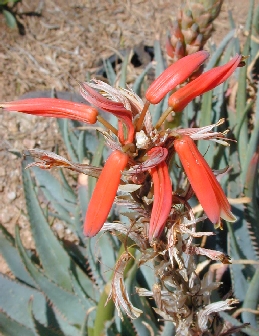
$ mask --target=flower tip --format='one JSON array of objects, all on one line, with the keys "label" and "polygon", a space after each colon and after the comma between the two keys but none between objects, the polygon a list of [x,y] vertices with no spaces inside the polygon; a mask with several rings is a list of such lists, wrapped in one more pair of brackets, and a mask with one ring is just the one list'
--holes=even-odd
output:
[{"label": "flower tip", "polygon": [[207,92],[213,89],[217,86],[221,84],[230,77],[237,67],[244,65],[244,57],[238,54],[224,65],[211,69],[204,73],[175,92],[169,97],[168,104],[170,106],[173,108],[174,112],[178,112],[183,110],[194,98]]},{"label": "flower tip", "polygon": [[127,165],[128,161],[128,155],[116,149],[108,158],[102,171],[97,182],[91,199],[89,203],[85,219],[84,226],[84,234],[89,237],[93,237],[100,231],[108,216],[113,203],[120,183],[121,175],[121,171],[123,171]]},{"label": "flower tip", "polygon": [[98,231],[94,230],[94,231],[88,228],[87,230],[87,224],[85,223],[83,231],[84,236],[90,238],[94,237],[100,230]]},{"label": "flower tip", "polygon": [[215,225],[214,223],[214,228],[217,229],[223,230],[223,226],[221,220],[219,220]]},{"label": "flower tip", "polygon": [[250,55],[247,56],[241,55],[241,57],[240,61],[238,65],[238,67],[242,67],[246,65],[246,59],[248,59]]},{"label": "flower tip", "polygon": [[149,102],[153,104],[157,104],[164,98],[167,93],[175,88],[180,84],[186,80],[193,72],[197,70],[204,61],[209,57],[209,52],[202,50],[182,58],[170,66],[164,71],[162,73],[150,86],[146,92],[146,98]]},{"label": "flower tip", "polygon": [[227,212],[223,210],[224,211],[221,211],[220,217],[229,222],[236,222],[237,220],[236,216],[230,211],[227,211]]}]

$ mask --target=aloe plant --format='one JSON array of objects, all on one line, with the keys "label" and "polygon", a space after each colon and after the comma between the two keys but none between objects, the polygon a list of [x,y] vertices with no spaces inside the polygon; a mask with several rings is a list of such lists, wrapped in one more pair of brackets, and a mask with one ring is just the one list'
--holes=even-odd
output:
[{"label": "aloe plant", "polygon": [[[247,27],[248,35],[243,54],[248,55],[250,49],[252,57],[245,59],[235,54],[240,52],[240,42],[232,30],[213,53],[202,79],[212,79],[213,91],[205,92],[206,85],[201,83],[197,94],[193,94],[194,81],[172,94],[169,102],[180,117],[166,123],[177,127],[169,131],[159,129],[170,110],[163,114],[168,100],[157,101],[158,95],[164,96],[172,90],[171,77],[165,79],[165,72],[147,91],[146,97],[153,105],[148,109],[149,102],[140,106],[145,113],[133,124],[128,118],[125,106],[130,101],[137,111],[140,102],[134,93],[123,89],[115,89],[99,81],[80,84],[83,97],[106,110],[111,109],[114,114],[102,115],[94,108],[81,104],[69,105],[70,111],[62,109],[67,102],[51,101],[62,117],[71,116],[77,120],[57,119],[70,160],[57,154],[37,149],[30,150],[22,164],[23,185],[32,234],[35,241],[36,251],[27,250],[22,244],[17,225],[14,238],[1,226],[0,249],[15,279],[1,275],[0,330],[4,335],[182,335],[238,335],[241,330],[250,335],[257,335],[258,329],[255,312],[258,304],[258,225],[258,156],[259,100],[255,90],[248,98],[248,86],[256,88],[258,79],[254,76],[259,44],[250,36],[258,34],[258,12],[251,1]],[[212,270],[205,256],[230,268],[234,297],[220,298],[217,291],[219,284],[213,277]],[[52,115],[50,101],[39,101],[41,105],[26,101],[0,105],[8,110],[10,106],[22,112]],[[220,81],[208,70],[224,64],[223,68],[233,72],[238,65],[243,65],[235,73],[238,88],[237,95],[233,85],[229,100],[225,97],[229,82],[220,84],[230,73]],[[69,241],[58,239],[50,225],[61,219],[75,237]],[[155,57],[158,63],[157,76],[163,72],[165,63],[158,42],[155,42]],[[82,127],[82,121],[94,124],[97,118],[106,127],[106,131],[98,129],[101,133],[96,133],[94,126]],[[115,197],[109,186],[109,181],[116,190],[119,185],[120,193],[115,200],[120,210],[104,200]],[[221,176],[221,184],[232,205],[231,211],[228,201],[202,155],[217,174]],[[133,140],[128,142],[132,127],[137,131],[138,152],[132,149]],[[194,217],[200,210],[197,200],[201,203],[208,218],[216,225],[214,229],[205,216]],[[148,67],[133,87],[135,92],[140,92]],[[126,62],[125,58],[119,87],[126,88]],[[113,83],[116,74],[107,60],[108,79]],[[215,229],[220,225],[228,235],[225,246],[220,240],[225,238]],[[239,303],[241,310],[231,315],[224,312]],[[59,166],[59,178],[55,177],[46,169]],[[122,92],[126,101],[123,106],[111,98],[119,97]],[[76,188],[70,185],[71,178],[63,169],[72,170]],[[231,221],[236,216],[236,224],[219,222],[219,216]],[[183,97],[183,106],[177,98],[181,89],[187,91]],[[203,92],[203,97],[188,104],[188,93],[191,99]],[[198,161],[204,175],[191,169]],[[125,128],[117,128],[116,116],[122,119]],[[224,133],[222,117],[226,120],[230,132]],[[207,245],[197,246],[201,237],[207,237]],[[234,140],[227,149],[221,150],[227,139]],[[208,238],[215,233],[220,238],[213,241]],[[96,179],[103,182],[103,195]],[[205,139],[218,140],[210,144],[210,149]],[[150,113],[154,124],[157,128],[150,127]],[[107,149],[106,142],[113,151],[112,156]],[[208,55],[204,52],[199,53],[205,60]],[[150,139],[157,144],[150,149]],[[210,205],[211,194],[217,197]],[[218,74],[221,68],[216,68],[213,74]],[[111,169],[114,165],[114,183]],[[170,180],[175,185],[173,193]],[[180,170],[180,160],[184,169]],[[185,66],[190,70],[187,60]],[[105,97],[98,94],[106,92]],[[189,181],[186,185],[186,174]],[[198,150],[194,140],[198,142]]]}]

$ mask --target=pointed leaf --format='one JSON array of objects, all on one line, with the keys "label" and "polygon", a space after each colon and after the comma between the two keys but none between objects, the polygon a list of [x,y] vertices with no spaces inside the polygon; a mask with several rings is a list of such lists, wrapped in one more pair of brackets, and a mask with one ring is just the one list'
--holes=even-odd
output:
[{"label": "pointed leaf", "polygon": [[46,299],[42,293],[35,289],[8,278],[4,275],[0,275],[0,289],[1,293],[0,298],[0,309],[4,310],[8,316],[14,320],[21,325],[27,326],[33,329],[33,324],[29,312],[26,308],[31,297],[33,297],[33,306],[35,317],[41,323],[45,325],[58,326],[64,331],[65,335],[70,335],[76,336],[76,329],[61,318],[61,316],[57,314],[53,316],[53,312],[52,308],[46,301]]},{"label": "pointed leaf", "polygon": [[50,228],[43,213],[34,190],[31,178],[29,171],[23,169],[22,173],[23,177],[23,183],[27,207],[33,236],[35,240],[36,248],[39,254],[40,259],[44,269],[49,278],[50,278],[58,284],[68,290],[72,291],[71,281],[68,272],[70,265],[70,259],[69,257]]},{"label": "pointed leaf", "polygon": [[27,284],[33,287],[34,287],[35,284],[33,280],[25,268],[23,264],[16,248],[15,247],[15,243],[13,238],[10,239],[8,233],[4,227],[0,225],[0,251],[1,253],[15,277]]},{"label": "pointed leaf", "polygon": [[33,324],[30,317],[27,308],[23,309],[27,306],[30,297],[34,296],[34,306],[37,312],[37,318],[41,320],[42,322],[46,323],[45,310],[46,300],[42,294],[37,290],[28,286],[22,284],[16,281],[9,279],[8,277],[1,274],[0,277],[0,289],[1,293],[0,298],[0,303],[1,311],[4,311],[7,315],[18,323],[26,326],[29,328],[33,329]]},{"label": "pointed leaf", "polygon": [[76,295],[66,291],[54,283],[49,279],[37,268],[36,268],[28,257],[23,246],[19,235],[19,230],[16,226],[16,240],[18,249],[22,259],[28,270],[35,281],[51,302],[55,305],[57,309],[71,324],[80,326],[83,323],[85,314],[84,309],[79,299]]},{"label": "pointed leaf", "polygon": [[116,78],[116,73],[113,68],[111,63],[108,58],[107,60],[104,60],[103,62],[107,76],[109,83],[112,86],[114,86]]},{"label": "pointed leaf", "polygon": [[119,87],[124,88],[126,88],[127,73],[127,69],[129,62],[129,55],[131,54],[127,53],[124,58],[122,65],[121,72],[121,74],[119,82]]},{"label": "pointed leaf", "polygon": [[0,313],[0,331],[2,336],[18,336],[16,335],[23,336],[35,336],[35,335],[34,331],[19,323],[9,317],[5,314],[1,312]]},{"label": "pointed leaf", "polygon": [[41,169],[37,167],[33,167],[33,171],[38,182],[44,194],[47,199],[56,210],[61,212],[61,213],[65,212],[66,215],[69,216],[69,212],[74,213],[74,210],[76,202],[76,198],[75,194],[70,191],[72,190],[67,189],[65,185],[58,180],[49,172],[45,170]]},{"label": "pointed leaf", "polygon": [[147,74],[150,69],[152,69],[153,65],[153,63],[149,63],[139,76],[137,77],[134,83],[132,88],[133,92],[134,92],[138,95],[140,96],[141,92],[141,86],[143,82],[144,78]]},{"label": "pointed leaf", "polygon": [[165,321],[162,333],[161,332],[160,336],[171,336],[175,335],[175,327],[173,323],[169,321]]},{"label": "pointed leaf", "polygon": [[36,319],[33,312],[32,304],[32,300],[30,300],[29,305],[29,312],[31,316],[36,332],[38,336],[65,336],[61,330],[56,330],[45,326]]},{"label": "pointed leaf", "polygon": [[[257,310],[259,299],[259,270],[257,269],[249,285],[245,299],[243,304],[243,308],[251,309],[253,310]],[[256,320],[256,315],[253,313],[248,311],[244,311],[242,314],[242,319],[244,323],[250,323],[251,327],[256,328],[256,330],[259,326]]]},{"label": "pointed leaf", "polygon": [[[240,326],[244,323],[242,323],[236,319],[229,315],[225,312],[221,311],[223,312],[219,312],[219,314],[223,319],[231,324],[231,325],[236,326]],[[247,327],[242,330],[242,331],[249,336],[258,336],[258,331],[251,329],[253,328]]]},{"label": "pointed leaf", "polygon": [[[240,69],[239,73],[238,84],[237,96],[236,105],[236,111],[237,123],[240,124],[242,123],[242,120],[246,110],[247,96],[247,74],[248,62],[246,62],[246,65]],[[246,157],[247,148],[248,142],[248,128],[247,117],[244,123],[243,123],[239,134],[239,138],[237,139],[238,143],[238,153],[239,151],[241,169],[243,170]],[[247,39],[243,51],[244,55],[249,55],[250,39],[251,31]]]},{"label": "pointed leaf", "polygon": [[205,71],[207,71],[211,69],[217,64],[218,60],[221,56],[225,48],[231,39],[235,36],[236,32],[236,29],[232,30],[222,39],[222,40],[217,48],[215,53],[212,56],[206,66]]},{"label": "pointed leaf", "polygon": [[[241,174],[241,178],[242,186],[244,186],[247,175],[247,174],[253,154],[255,153],[259,144],[259,119],[258,119],[255,125],[250,139],[249,142],[246,147],[245,151],[245,155],[242,166],[243,168]],[[242,159],[242,157],[240,157],[240,162]],[[240,138],[240,141],[242,141],[242,138]]]},{"label": "pointed leaf", "polygon": [[67,149],[70,157],[72,161],[77,162],[78,162],[78,157],[76,151],[71,142],[71,134],[69,133],[73,132],[68,129],[71,128],[72,128],[71,121],[67,119],[57,119],[57,122],[59,126],[59,128],[65,143]]}]

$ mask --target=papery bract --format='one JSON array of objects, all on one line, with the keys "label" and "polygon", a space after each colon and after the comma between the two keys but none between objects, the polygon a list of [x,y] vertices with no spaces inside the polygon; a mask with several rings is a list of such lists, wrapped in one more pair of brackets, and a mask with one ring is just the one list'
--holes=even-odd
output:
[{"label": "papery bract", "polygon": [[1,107],[9,111],[16,111],[24,113],[29,114],[47,117],[66,118],[76,120],[87,123],[94,124],[97,120],[98,112],[95,108],[88,105],[59,99],[51,98],[33,98],[31,99],[27,99],[15,101],[0,103],[0,107]]},{"label": "papery bract", "polygon": [[116,149],[108,158],[97,182],[91,199],[89,203],[84,224],[84,235],[91,237],[97,234],[101,229],[104,223],[107,218],[115,198],[120,181],[121,177],[121,171],[123,171],[127,165],[128,161],[128,155]]},{"label": "papery bract", "polygon": [[186,80],[209,56],[209,53],[203,50],[182,58],[175,63],[170,66],[151,84],[146,93],[146,99],[153,104],[159,103],[165,96],[168,92],[172,90],[178,85]]},{"label": "papery bract", "polygon": [[224,65],[212,69],[204,73],[197,78],[178,90],[169,97],[168,104],[173,108],[174,112],[178,112],[183,110],[194,98],[214,88],[224,82],[235,70],[239,66],[243,66],[241,55],[236,55],[233,59]]},{"label": "papery bract", "polygon": [[172,187],[168,170],[167,164],[163,161],[153,168],[150,171],[154,186],[154,199],[150,222],[149,231],[149,240],[151,241],[155,238],[160,236],[165,226],[166,221],[170,213],[171,208],[172,204]]},{"label": "papery bract", "polygon": [[212,171],[198,149],[194,142],[189,136],[184,135],[174,141],[174,147],[179,157],[193,190],[196,195],[206,214],[213,224],[220,224],[220,217],[231,222],[236,220],[235,216],[231,212],[230,205],[219,183],[215,177]]}]

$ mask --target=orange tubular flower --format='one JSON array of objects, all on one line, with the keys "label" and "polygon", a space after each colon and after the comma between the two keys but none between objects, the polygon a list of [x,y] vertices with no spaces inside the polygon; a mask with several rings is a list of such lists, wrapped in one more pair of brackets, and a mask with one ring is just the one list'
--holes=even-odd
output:
[{"label": "orange tubular flower", "polygon": [[47,117],[66,118],[72,119],[87,123],[94,124],[97,120],[98,110],[88,105],[83,104],[60,99],[48,98],[35,98],[33,99],[27,99],[2,103],[0,103],[0,107],[4,108],[5,110],[12,111],[16,111],[24,113],[29,114]]},{"label": "orange tubular flower", "polygon": [[168,104],[172,107],[174,112],[178,112],[183,110],[194,98],[206,92],[211,90],[222,83],[228,78],[229,78],[238,66],[243,66],[242,57],[241,55],[236,55],[233,59],[226,64],[222,66],[217,67],[210,70],[201,75],[197,78],[178,90],[169,97]]},{"label": "orange tubular flower", "polygon": [[209,53],[203,50],[182,58],[175,63],[168,67],[151,85],[148,89],[146,93],[146,98],[150,103],[155,104],[159,103],[165,96],[168,92],[172,90],[178,85],[183,82],[209,57]]},{"label": "orange tubular flower", "polygon": [[149,240],[151,241],[155,238],[160,236],[164,228],[167,219],[170,213],[171,208],[172,204],[172,187],[169,175],[168,168],[165,162],[163,161],[153,168],[149,170],[154,184],[154,200],[153,205],[150,222],[149,233]]},{"label": "orange tubular flower", "polygon": [[189,136],[184,135],[174,141],[174,147],[179,157],[193,190],[196,195],[206,214],[213,224],[220,224],[220,217],[228,221],[232,222],[236,220],[235,216],[231,212],[231,207],[219,183],[205,160],[197,148],[194,142]]},{"label": "orange tubular flower", "polygon": [[115,150],[109,157],[107,160],[98,180],[88,207],[84,224],[84,234],[89,237],[95,236],[101,229],[104,223],[107,218],[115,198],[118,187],[120,183],[121,175],[121,171],[123,171],[127,165],[128,161],[128,157],[125,153]]}]

